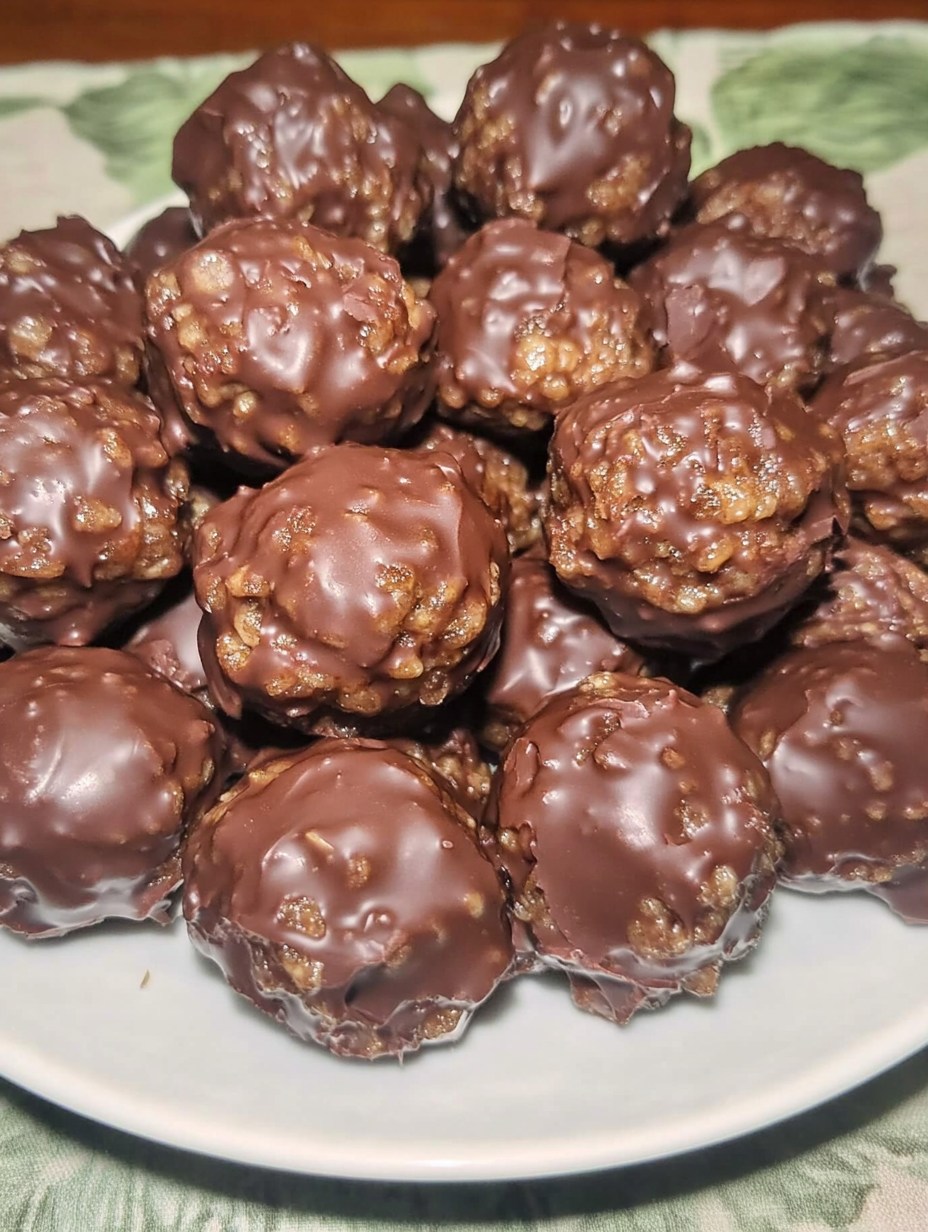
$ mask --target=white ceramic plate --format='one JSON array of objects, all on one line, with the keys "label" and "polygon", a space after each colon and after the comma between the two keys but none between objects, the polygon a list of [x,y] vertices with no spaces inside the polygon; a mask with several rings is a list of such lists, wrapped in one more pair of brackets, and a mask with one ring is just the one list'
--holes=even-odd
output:
[{"label": "white ceramic plate", "polygon": [[216,969],[192,951],[180,922],[165,932],[154,926],[116,925],[72,936],[60,943],[25,943],[10,935],[0,936],[4,997],[0,1041],[3,1073],[10,1079],[81,1114],[158,1141],[248,1163],[336,1176],[406,1180],[495,1179],[551,1175],[656,1158],[746,1133],[838,1094],[908,1055],[928,1041],[928,930],[905,927],[876,900],[846,897],[817,900],[783,891],[776,900],[765,935],[753,958],[727,972],[715,1002],[678,1001],[621,1029],[573,1009],[563,984],[554,977],[524,978],[500,992],[457,1045],[428,1049],[403,1064],[341,1061],[288,1037],[229,990]]},{"label": "white ceramic plate", "polygon": [[[659,1158],[744,1134],[837,1095],[928,1044],[928,930],[902,925],[881,903],[863,896],[809,898],[783,891],[778,894],[757,953],[726,973],[715,1001],[680,1000],[621,1029],[573,1009],[563,983],[555,977],[525,978],[504,989],[476,1019],[460,1044],[429,1049],[403,1064],[347,1062],[295,1041],[231,993],[216,969],[192,951],[180,921],[167,931],[153,926],[112,925],[52,943],[27,944],[10,935],[0,936],[3,1008],[0,1014],[0,1072],[16,1083],[87,1116],[158,1141],[242,1162],[332,1176],[394,1180],[481,1180],[546,1176]],[[138,214],[113,232],[124,243],[145,216]]]}]

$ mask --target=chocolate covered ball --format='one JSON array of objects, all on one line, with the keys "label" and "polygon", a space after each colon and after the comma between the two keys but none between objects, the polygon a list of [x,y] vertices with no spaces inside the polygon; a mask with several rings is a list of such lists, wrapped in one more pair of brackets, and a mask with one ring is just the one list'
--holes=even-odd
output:
[{"label": "chocolate covered ball", "polygon": [[[139,624],[123,647],[151,668],[213,708],[206,675],[199,652],[198,632],[202,614],[191,586],[184,585],[166,604],[162,596],[150,617]],[[492,773],[471,731],[463,726],[449,726],[447,719],[418,736],[391,736],[386,742],[425,765],[430,772],[442,776],[455,799],[477,818],[481,815],[490,789]],[[256,764],[294,752],[307,744],[310,738],[291,729],[275,726],[250,713],[235,721],[219,710],[217,716],[227,743],[227,761],[230,773],[239,774]],[[344,716],[326,723],[327,734],[356,735],[352,722]]]},{"label": "chocolate covered ball", "polygon": [[795,651],[776,662],[737,698],[731,714],[735,730],[765,762],[782,807],[785,852],[781,877],[794,888],[818,893],[830,890],[864,890],[879,897],[909,922],[928,922],[928,666],[910,647],[876,646],[864,643],[835,643]]},{"label": "chocolate covered ball", "polygon": [[593,673],[619,671],[636,675],[644,666],[642,655],[610,631],[594,608],[565,589],[542,554],[531,552],[513,560],[499,651],[482,679],[485,713],[480,737],[489,748],[502,750],[516,732],[554,696],[568,690]]},{"label": "chocolate covered ball", "polygon": [[179,688],[209,704],[206,673],[199,653],[198,632],[202,614],[188,577],[178,588],[178,593],[170,597],[170,602],[158,604],[158,611],[149,614],[133,631],[124,648]]},{"label": "chocolate covered ball", "polygon": [[836,550],[832,569],[809,594],[810,603],[799,609],[789,628],[789,640],[793,645],[812,647],[829,643],[862,641],[882,645],[891,645],[903,640],[911,644],[924,660],[928,661],[928,573],[915,563],[884,545],[852,535]]},{"label": "chocolate covered ball", "polygon": [[183,516],[188,480],[184,463],[169,459],[160,437],[160,421],[148,399],[112,384],[77,384],[60,379],[23,380],[0,387],[0,637],[16,648],[45,641],[81,645],[94,639],[116,619],[146,605],[182,567],[187,537]]},{"label": "chocolate covered ball", "polygon": [[[188,579],[181,579],[182,584],[173,588],[174,594],[161,596],[151,612],[132,632],[123,648],[184,691],[213,708],[197,639],[202,613]],[[463,726],[448,726],[447,721],[416,737],[391,737],[388,742],[443,777],[456,800],[475,816],[480,817],[490,789],[491,772],[472,733]],[[278,727],[250,713],[235,721],[221,711],[216,713],[226,741],[228,770],[237,776],[261,760],[271,760],[304,747],[310,738],[291,729]],[[328,734],[356,734],[355,725],[344,717],[326,724]]]},{"label": "chocolate covered ball", "polygon": [[132,267],[109,240],[80,217],[63,217],[51,229],[23,232],[0,248],[0,380],[57,377],[73,380],[104,378],[132,387],[138,381],[143,345],[142,303],[133,279]]},{"label": "chocolate covered ball", "polygon": [[450,454],[459,465],[464,476],[505,529],[511,550],[515,554],[540,541],[541,534],[539,485],[531,480],[527,466],[509,450],[487,439],[432,418],[410,442],[418,452],[440,452]]},{"label": "chocolate covered ball", "polygon": [[535,431],[547,427],[557,412],[583,393],[621,377],[642,375],[654,367],[653,352],[642,323],[642,305],[637,294],[616,276],[613,267],[597,253],[556,233],[541,231],[522,218],[490,222],[468,240],[431,285],[430,300],[437,312],[435,363],[439,410],[448,418],[487,430],[508,433]]},{"label": "chocolate covered ball", "polygon": [[690,186],[690,201],[699,222],[744,220],[755,235],[784,240],[817,258],[822,258],[837,277],[854,280],[867,270],[875,255],[883,234],[879,214],[868,203],[861,174],[855,171],[835,167],[806,150],[777,143],[737,151],[696,178]]},{"label": "chocolate covered ball", "polygon": [[783,616],[824,569],[836,539],[849,520],[840,441],[789,392],[763,388],[746,378],[727,374],[700,376],[661,371],[635,381],[622,382],[578,401],[558,418],[550,450],[550,502],[544,515],[551,562],[566,586],[594,602],[618,637],[704,659],[717,659],[738,645],[759,638]]},{"label": "chocolate covered ball", "polygon": [[226,753],[222,783],[241,775],[260,757],[265,759],[283,755],[305,746],[309,737],[268,722],[260,716],[247,713],[237,720],[217,709],[208,688],[207,675],[199,652],[198,633],[202,614],[188,579],[184,578],[182,584],[161,596],[143,622],[133,629],[121,647],[176,686],[200,701],[212,711],[224,739]]},{"label": "chocolate covered ball", "polygon": [[801,601],[778,627],[758,642],[746,644],[719,662],[696,666],[685,683],[692,691],[728,712],[737,695],[791,647],[814,647],[837,642],[862,642],[889,647],[912,647],[928,663],[928,574],[918,564],[882,544],[851,534],[836,547],[829,569],[813,583]]},{"label": "chocolate covered ball", "polygon": [[194,227],[189,209],[185,206],[170,206],[143,224],[126,246],[125,255],[135,268],[141,286],[149,275],[193,246],[200,239]]},{"label": "chocolate covered ball", "polygon": [[917,320],[903,305],[881,293],[838,286],[831,297],[834,317],[829,339],[825,369],[834,370],[854,363],[915,350],[928,350],[928,324]]},{"label": "chocolate covered ball", "polygon": [[208,797],[222,757],[222,743],[214,716],[203,706],[123,652],[101,648],[54,648],[31,650],[0,665],[0,726],[4,751],[0,772],[0,925],[31,938],[55,936],[114,917],[167,923],[170,897],[181,881],[179,848],[190,821]]},{"label": "chocolate covered ball", "polygon": [[376,742],[324,739],[302,753],[257,767],[201,821],[186,848],[184,910],[193,944],[220,966],[233,988],[296,1035],[346,1057],[401,1056],[425,1044],[454,1041],[511,967],[512,948],[502,889],[493,868],[474,841],[474,822],[433,775],[407,755]]},{"label": "chocolate covered ball", "polygon": [[476,820],[481,819],[491,789],[492,771],[482,754],[475,736],[466,726],[445,726],[429,731],[418,739],[410,737],[390,737],[385,742],[422,764],[446,786],[456,801]]},{"label": "chocolate covered ball", "polygon": [[246,69],[230,74],[184,123],[174,139],[172,176],[188,196],[195,223],[202,234],[225,220],[259,215],[307,220],[336,235],[358,237],[388,252],[411,238],[429,198],[428,182],[419,170],[419,142],[409,125],[375,106],[362,89],[320,48],[296,42],[265,53]]},{"label": "chocolate covered ball", "polygon": [[568,974],[577,1006],[622,1024],[638,1009],[659,1007],[675,993],[713,994],[724,962],[744,957],[757,940],[775,878],[779,844],[775,829],[776,801],[763,765],[733,734],[719,711],[665,680],[602,673],[553,699],[515,738],[504,757],[488,819],[489,845],[509,878],[515,918],[524,927],[540,962]]},{"label": "chocolate covered ball", "polygon": [[451,125],[433,112],[420,92],[405,83],[397,83],[383,96],[378,105],[381,110],[407,123],[414,133],[420,145],[420,169],[431,188],[431,204],[422,217],[412,250],[403,252],[402,262],[429,276],[442,267],[468,236],[471,229],[462,217],[456,201],[453,186],[453,161],[458,149]]},{"label": "chocolate covered ball", "polygon": [[[152,604],[138,613],[133,621],[122,629],[121,648],[127,650],[184,691],[190,693],[212,707],[198,646],[198,630],[202,614],[195,595],[190,570],[186,569],[170,582]],[[192,531],[198,526],[209,511],[234,492],[235,488],[224,496],[200,483],[191,483],[187,508],[187,519]]]},{"label": "chocolate covered ball", "polygon": [[450,456],[355,445],[323,447],[258,491],[244,490],[209,513],[196,533],[194,571],[198,600],[205,613],[199,641],[213,697],[234,717],[246,706],[276,721],[311,730],[330,711],[361,721],[401,711],[421,718],[465,687],[497,650],[503,595],[508,576],[508,552],[504,532]]},{"label": "chocolate covered ball", "polygon": [[349,439],[373,442],[388,439],[419,419],[430,397],[430,385],[424,365],[434,320],[432,307],[416,298],[394,261],[359,240],[334,237],[305,222],[262,219],[230,222],[151,277],[147,287],[149,335],[186,419],[209,435],[228,456],[279,470],[314,446]]},{"label": "chocolate covered ball", "polygon": [[455,164],[455,183],[482,218],[517,215],[595,247],[605,241],[625,246],[665,233],[685,190],[690,161],[690,130],[674,117],[675,84],[670,70],[643,42],[602,26],[560,21],[521,34],[506,45],[497,58],[473,73],[453,126],[460,148]]},{"label": "chocolate covered ball", "polygon": [[682,228],[654,255],[633,270],[630,280],[648,306],[646,319],[666,365],[686,366],[703,371],[735,371],[763,384],[801,390],[814,385],[823,364],[828,335],[833,319],[833,276],[819,260],[781,242],[754,235],[743,226],[719,222]]},{"label": "chocolate covered ball", "polygon": [[841,435],[847,455],[847,483],[854,505],[855,519],[867,533],[899,548],[924,553],[928,545],[928,348],[879,359],[866,358],[828,377],[810,404],[814,415]]}]

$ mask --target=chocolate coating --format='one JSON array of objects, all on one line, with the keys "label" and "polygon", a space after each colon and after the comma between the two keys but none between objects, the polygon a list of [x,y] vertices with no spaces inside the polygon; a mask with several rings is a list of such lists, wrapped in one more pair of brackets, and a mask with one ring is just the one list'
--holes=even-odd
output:
[{"label": "chocolate coating", "polygon": [[[891,648],[860,643],[837,643],[794,651],[777,662],[739,696],[731,713],[734,730],[764,759],[782,807],[785,849],[782,878],[795,888],[814,892],[860,889],[877,895],[912,922],[928,923],[928,679],[928,666],[907,646]],[[895,902],[897,879],[905,885],[899,903]]]},{"label": "chocolate coating", "polygon": [[164,445],[172,457],[181,456],[193,466],[201,457],[218,455],[218,450],[212,443],[209,434],[195,426],[182,410],[179,399],[160,355],[153,346],[147,345],[143,362],[143,384],[161,419],[161,434]]},{"label": "chocolate coating", "polygon": [[431,285],[430,299],[438,314],[435,360],[439,409],[449,418],[487,430],[508,432],[535,431],[547,426],[558,411],[581,394],[624,376],[638,376],[654,368],[653,353],[642,323],[642,305],[637,294],[616,276],[613,267],[600,255],[560,235],[543,231],[523,219],[504,219],[487,224],[464,244]]},{"label": "chocolate coating", "polygon": [[134,265],[139,280],[143,287],[146,278],[157,269],[173,260],[195,244],[199,240],[188,207],[171,206],[142,225],[125,248],[125,256]]},{"label": "chocolate coating", "polygon": [[836,551],[832,570],[809,595],[812,605],[799,611],[789,630],[789,640],[793,645],[811,647],[833,642],[863,641],[880,645],[892,645],[904,638],[928,662],[928,573],[912,561],[881,544],[851,535]]},{"label": "chocolate coating", "polygon": [[131,387],[138,381],[143,345],[142,305],[129,264],[110,241],[80,217],[60,217],[53,228],[23,233],[0,247],[0,378],[58,377],[75,380],[105,378]]},{"label": "chocolate coating", "polygon": [[780,241],[755,236],[736,220],[681,228],[661,250],[633,270],[629,280],[648,305],[647,319],[666,365],[684,365],[704,371],[735,371],[762,383],[800,390],[816,383],[834,313],[830,302],[834,278],[821,262]]},{"label": "chocolate coating", "polygon": [[473,73],[453,126],[460,148],[455,164],[455,182],[482,218],[518,215],[594,247],[606,241],[625,246],[666,232],[670,219],[684,195],[690,162],[690,130],[673,116],[675,89],[672,72],[643,42],[597,25],[558,21],[521,34],[508,43],[497,58]]},{"label": "chocolate coating", "polygon": [[0,636],[14,647],[52,641],[76,645],[89,642],[119,617],[144,606],[182,566],[187,534],[182,515],[187,494],[187,472],[182,462],[169,459],[159,436],[160,422],[151,404],[143,396],[109,384],[80,385],[57,379],[17,381],[0,389]]},{"label": "chocolate coating", "polygon": [[[190,572],[186,569],[165,588],[152,605],[139,613],[132,625],[122,630],[123,636],[121,647],[133,654],[184,691],[192,694],[212,706],[208,693],[206,677],[199,654],[198,631],[202,613],[196,601]],[[191,529],[195,530],[209,511],[237,490],[237,485],[223,495],[218,489],[223,477],[215,474],[209,477],[218,486],[215,490],[198,483],[191,483],[186,514]]]},{"label": "chocolate coating", "polygon": [[413,708],[423,714],[463,689],[497,650],[509,556],[503,531],[449,456],[342,444],[318,450],[259,491],[244,490],[209,513],[196,533],[194,571],[198,600],[205,613],[199,641],[212,693],[222,708],[236,717],[245,705],[276,721],[311,730],[329,708],[358,720]]},{"label": "chocolate coating", "polygon": [[558,418],[550,449],[550,501],[544,517],[551,562],[566,586],[595,603],[618,637],[705,659],[718,658],[740,644],[759,638],[783,616],[825,567],[838,532],[847,528],[848,504],[841,474],[842,452],[835,434],[816,421],[793,394],[761,387],[744,377],[720,374],[700,376],[661,371],[635,381],[622,382],[578,401]]},{"label": "chocolate coating", "polygon": [[784,240],[813,256],[824,260],[837,277],[855,279],[869,268],[883,236],[879,213],[869,205],[860,173],[835,167],[803,149],[774,143],[738,151],[696,178],[690,185],[690,201],[699,222],[744,218],[753,233],[761,237]]},{"label": "chocolate coating", "polygon": [[835,550],[830,568],[811,586],[799,604],[775,630],[761,641],[738,648],[733,655],[695,671],[686,682],[688,688],[727,712],[738,694],[791,647],[813,647],[839,642],[864,642],[889,648],[912,647],[928,663],[928,575],[924,568],[885,545],[851,534]]},{"label": "chocolate coating", "polygon": [[180,883],[180,845],[188,824],[208,795],[222,756],[222,743],[215,720],[207,709],[123,652],[101,648],[40,648],[20,655],[0,666],[0,717],[4,754],[0,770],[0,924],[33,939],[54,936],[113,917],[167,923],[170,896]]},{"label": "chocolate coating", "polygon": [[899,548],[922,549],[928,542],[928,348],[881,359],[865,359],[845,368],[826,379],[810,405],[813,414],[841,435],[847,455],[847,483],[854,505],[855,517],[868,533]]},{"label": "chocolate coating", "polygon": [[543,556],[533,552],[513,560],[499,652],[482,678],[486,712],[480,736],[488,747],[501,751],[518,729],[556,695],[568,690],[592,674],[617,671],[635,675],[644,667],[644,659],[637,651],[610,632],[594,609],[564,588]]},{"label": "chocolate coating", "polygon": [[481,753],[476,738],[467,727],[456,726],[429,732],[418,739],[407,737],[391,737],[384,742],[401,751],[421,764],[444,784],[456,801],[476,820],[481,820],[491,787],[492,771]]},{"label": "chocolate coating", "polygon": [[858,283],[862,290],[891,299],[895,298],[894,280],[898,272],[896,267],[889,264],[872,264],[861,272]]},{"label": "chocolate coating", "polygon": [[829,341],[827,368],[835,369],[867,359],[902,353],[912,350],[928,350],[928,324],[918,321],[901,304],[881,293],[841,287],[835,289],[832,298],[834,320]]},{"label": "chocolate coating", "polygon": [[705,996],[715,991],[722,963],[744,956],[756,943],[774,881],[779,844],[774,828],[777,806],[764,766],[732,733],[721,713],[666,680],[602,673],[552,700],[515,738],[503,760],[488,822],[491,847],[508,873],[516,918],[523,923],[542,963],[567,972],[579,1007],[623,1023],[639,1008],[659,1006],[684,989]]},{"label": "chocolate coating", "polygon": [[322,49],[295,42],[265,53],[246,69],[230,74],[182,125],[174,140],[172,176],[188,195],[195,224],[202,235],[223,221],[259,215],[307,220],[336,235],[359,237],[388,252],[411,238],[429,198],[429,185],[419,168],[419,142],[407,123],[379,109]]},{"label": "chocolate coating", "polygon": [[189,580],[186,575],[160,597],[147,613],[144,621],[136,625],[121,647],[172,683],[210,708],[222,733],[226,746],[225,769],[227,778],[241,776],[259,757],[268,759],[289,753],[306,745],[307,737],[270,723],[259,716],[250,714],[234,719],[217,709],[209,692],[206,672],[199,652],[198,633],[202,615]]},{"label": "chocolate coating", "polygon": [[360,1057],[400,1056],[425,1044],[453,1040],[510,969],[512,950],[501,885],[473,838],[473,822],[431,774],[402,752],[374,742],[324,739],[302,753],[259,767],[230,792],[195,830],[186,848],[184,909],[192,942],[219,965],[233,987],[298,1037],[321,1044],[337,1055]]},{"label": "chocolate coating", "polygon": [[457,148],[451,125],[432,111],[421,93],[404,83],[397,83],[383,96],[378,105],[381,110],[406,122],[414,132],[420,144],[420,168],[431,187],[431,204],[420,221],[420,228],[414,242],[417,251],[403,253],[403,262],[430,275],[443,266],[451,255],[460,247],[470,232],[458,208],[454,194],[452,167]]},{"label": "chocolate coating", "polygon": [[[176,599],[136,628],[124,648],[186,692],[212,706],[198,644],[198,631],[202,614],[191,587],[184,587]],[[472,733],[464,727],[444,727],[417,737],[393,737],[386,741],[443,778],[457,801],[477,818],[482,813],[490,787],[492,774]],[[217,717],[226,738],[229,768],[237,774],[254,765],[257,757],[266,762],[294,751],[308,740],[289,729],[275,727],[250,714],[236,721],[219,712]]]},{"label": "chocolate coating", "polygon": [[433,419],[425,424],[422,432],[414,438],[414,448],[419,452],[440,452],[449,454],[458,463],[464,476],[504,528],[513,554],[521,551],[541,540],[540,505],[539,487],[531,482],[527,467],[509,450],[487,439]]},{"label": "chocolate coating", "polygon": [[393,260],[360,241],[334,237],[304,222],[260,220],[227,223],[151,278],[146,289],[149,335],[160,356],[185,417],[209,432],[224,451],[278,470],[316,445],[351,439],[373,442],[386,439],[419,420],[431,395],[424,363],[435,317],[430,306],[416,298]]},{"label": "chocolate coating", "polygon": [[208,702],[207,680],[200,656],[197,636],[202,614],[192,587],[189,582],[180,589],[180,596],[139,625],[123,647],[153,670],[164,676],[182,690]]}]

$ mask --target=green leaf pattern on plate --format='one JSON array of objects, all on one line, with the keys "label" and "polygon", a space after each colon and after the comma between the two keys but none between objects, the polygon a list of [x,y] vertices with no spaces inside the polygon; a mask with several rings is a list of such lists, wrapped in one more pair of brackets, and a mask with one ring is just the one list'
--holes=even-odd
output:
[{"label": "green leaf pattern on plate", "polygon": [[34,96],[9,96],[0,98],[0,120],[6,117],[44,105],[44,99]]},{"label": "green leaf pattern on plate", "polygon": [[120,84],[87,89],[62,109],[77,136],[96,146],[104,154],[108,175],[128,187],[139,204],[163,195],[170,190],[170,150],[174,132],[193,110],[238,62],[205,60],[201,61],[164,61],[131,70]]},{"label": "green leaf pattern on plate", "polygon": [[712,104],[723,144],[730,150],[779,140],[808,148],[836,164],[870,172],[892,165],[928,143],[928,48],[899,38],[876,37],[862,44],[844,47],[770,47],[719,77],[712,88]]}]

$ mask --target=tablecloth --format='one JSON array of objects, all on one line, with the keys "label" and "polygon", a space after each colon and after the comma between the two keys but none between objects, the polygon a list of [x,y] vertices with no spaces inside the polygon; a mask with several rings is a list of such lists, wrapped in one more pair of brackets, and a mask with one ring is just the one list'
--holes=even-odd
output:
[{"label": "tablecloth", "polygon": [[[283,1232],[395,1229],[574,1229],[592,1232],[818,1232],[822,1229],[916,1232],[928,1227],[928,1051],[865,1086],[811,1113],[732,1143],[663,1162],[560,1180],[478,1185],[391,1185],[296,1177],[214,1161],[147,1143],[82,1119],[0,1082],[0,1231],[5,1232]],[[802,25],[770,33],[657,32],[651,42],[678,75],[678,112],[693,126],[696,171],[736,148],[778,139],[807,146],[831,161],[863,170],[871,197],[883,214],[887,235],[882,257],[889,262],[906,252],[897,293],[925,316],[928,307],[928,23]],[[0,236],[50,223],[58,213],[82,213],[102,229],[170,191],[170,139],[178,124],[222,76],[249,56],[218,56],[123,65],[33,64],[0,70]],[[444,46],[413,50],[345,53],[339,60],[375,97],[398,79],[421,88],[438,112],[452,114],[471,69],[489,54],[486,47]]]}]

